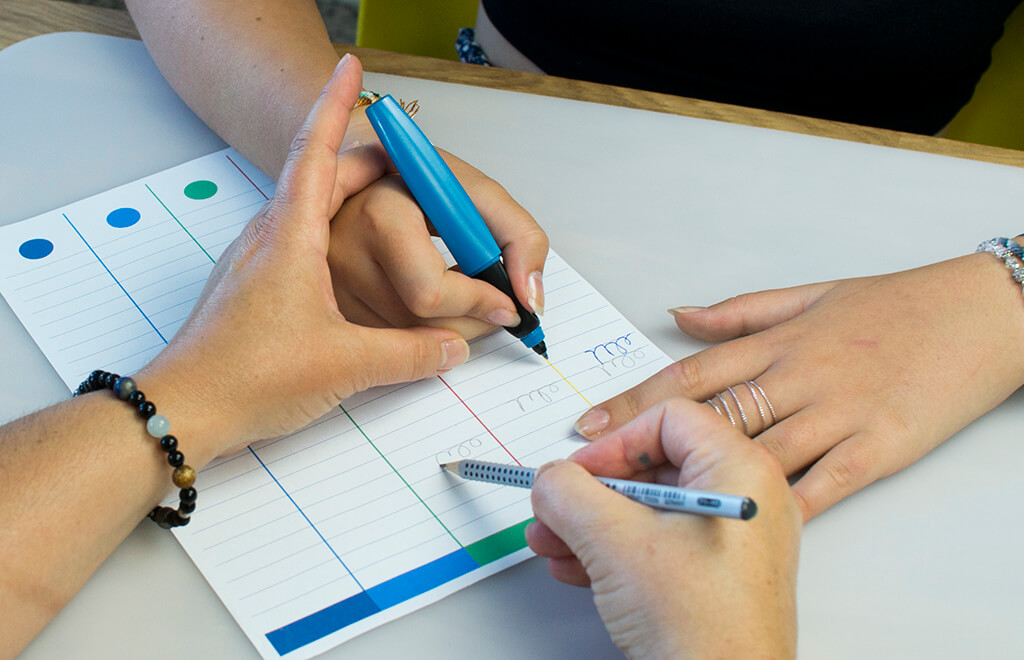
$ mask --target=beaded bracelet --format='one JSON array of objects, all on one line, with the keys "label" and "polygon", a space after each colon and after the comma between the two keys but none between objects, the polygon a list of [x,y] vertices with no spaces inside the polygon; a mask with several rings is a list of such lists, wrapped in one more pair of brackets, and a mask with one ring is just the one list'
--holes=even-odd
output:
[{"label": "beaded bracelet", "polygon": [[1010,271],[1014,281],[1022,285],[1022,292],[1024,292],[1024,255],[1024,247],[1013,241],[1003,237],[997,237],[984,242],[978,246],[976,252],[991,252],[1001,259]]},{"label": "beaded bracelet", "polygon": [[145,420],[147,432],[153,437],[160,439],[160,448],[166,452],[168,463],[175,468],[172,474],[172,482],[180,489],[178,510],[157,505],[147,516],[163,528],[168,528],[187,525],[194,510],[198,492],[193,486],[196,476],[195,470],[184,463],[185,457],[178,449],[178,442],[175,436],[169,434],[170,423],[165,416],[156,414],[156,408],[137,387],[133,379],[97,369],[77,387],[72,396],[77,396],[103,389],[110,389],[120,399],[125,401],[135,408],[141,418]]}]

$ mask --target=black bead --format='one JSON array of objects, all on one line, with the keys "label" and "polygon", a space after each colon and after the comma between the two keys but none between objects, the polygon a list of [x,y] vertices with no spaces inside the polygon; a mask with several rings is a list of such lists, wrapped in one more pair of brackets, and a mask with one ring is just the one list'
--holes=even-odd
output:
[{"label": "black bead", "polygon": [[184,455],[179,451],[172,451],[168,453],[167,459],[169,464],[174,467],[179,467],[184,464]]},{"label": "black bead", "polygon": [[104,374],[101,370],[95,370],[89,375],[88,382],[92,385],[98,385],[101,381]]},{"label": "black bead", "polygon": [[129,395],[128,402],[136,407],[146,401],[145,396],[142,391],[138,390]]},{"label": "black bead", "polygon": [[104,377],[103,386],[108,389],[112,389],[112,388],[118,377],[116,374],[111,373],[107,372]]},{"label": "black bead", "polygon": [[170,452],[176,450],[178,446],[178,442],[175,436],[171,435],[166,435],[161,438],[160,443],[160,447],[166,452]]},{"label": "black bead", "polygon": [[142,418],[147,420],[155,414],[156,414],[156,407],[152,402],[146,401],[138,405],[138,411]]},{"label": "black bead", "polygon": [[197,490],[193,487],[188,487],[190,488],[181,489],[179,493],[179,498],[181,502],[189,502],[194,503],[197,498]]},{"label": "black bead", "polygon": [[196,506],[196,502],[185,502],[183,501],[179,503],[179,511],[183,513],[190,514],[195,511]]}]

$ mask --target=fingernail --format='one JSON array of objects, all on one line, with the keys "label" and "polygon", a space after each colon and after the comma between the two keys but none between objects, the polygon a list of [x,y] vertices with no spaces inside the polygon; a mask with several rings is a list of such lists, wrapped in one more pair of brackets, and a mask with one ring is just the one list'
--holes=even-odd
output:
[{"label": "fingernail", "polygon": [[542,273],[539,271],[533,271],[528,278],[528,303],[533,310],[538,316],[542,316],[544,312],[544,297],[542,281]]},{"label": "fingernail", "polygon": [[672,315],[689,313],[705,310],[707,307],[695,306],[679,306],[681,307],[670,308],[666,311]]},{"label": "fingernail", "polygon": [[593,408],[582,416],[575,424],[574,427],[577,433],[585,437],[589,437],[604,430],[608,425],[610,421],[610,416],[605,410],[598,408]]},{"label": "fingernail", "polygon": [[351,58],[351,53],[346,53],[339,61],[335,68],[335,72],[341,70]]},{"label": "fingernail", "polygon": [[449,340],[442,343],[442,364],[439,369],[448,370],[463,363],[467,360],[469,353],[469,348],[468,343],[462,338]]},{"label": "fingernail", "polygon": [[520,318],[518,314],[512,311],[500,308],[495,310],[488,315],[487,320],[494,325],[506,327],[513,327],[520,324]]}]

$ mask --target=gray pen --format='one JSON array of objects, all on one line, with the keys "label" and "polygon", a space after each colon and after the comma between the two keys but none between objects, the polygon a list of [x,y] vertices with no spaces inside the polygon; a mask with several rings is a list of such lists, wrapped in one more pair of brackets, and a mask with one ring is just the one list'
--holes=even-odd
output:
[{"label": "gray pen", "polygon": [[[757,514],[757,505],[751,498],[636,481],[601,477],[594,477],[602,484],[632,500],[654,508],[707,516],[713,516],[749,520]],[[536,469],[519,466],[466,459],[442,464],[441,468],[457,474],[465,479],[532,489]]]}]

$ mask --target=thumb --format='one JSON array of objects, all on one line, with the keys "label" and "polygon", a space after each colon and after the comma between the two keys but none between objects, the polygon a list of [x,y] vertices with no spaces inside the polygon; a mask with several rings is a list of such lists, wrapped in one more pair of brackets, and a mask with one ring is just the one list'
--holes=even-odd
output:
[{"label": "thumb", "polygon": [[542,466],[535,477],[531,498],[535,517],[550,528],[570,549],[589,572],[597,557],[605,558],[619,556],[635,547],[634,540],[643,527],[652,523],[656,514],[649,508],[621,496],[600,483],[581,466],[571,461],[557,460]]},{"label": "thumb", "polygon": [[826,282],[781,289],[769,290],[735,296],[706,308],[679,307],[668,310],[673,316],[680,330],[690,336],[704,341],[717,342],[756,333],[794,318],[803,312],[838,283]]},{"label": "thumb", "polygon": [[[421,327],[401,329],[382,329],[346,324],[346,329],[338,344],[344,349],[338,352],[339,363],[334,370],[356,386],[356,392],[377,386],[408,382],[436,375],[465,362],[469,355],[469,345],[457,332],[445,329]],[[364,357],[353,359],[353,353],[357,353]]]}]

